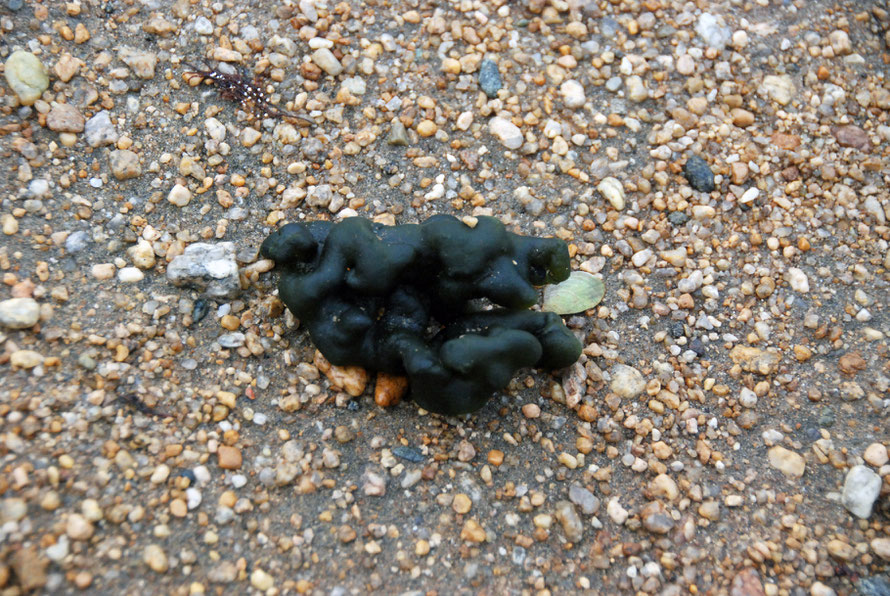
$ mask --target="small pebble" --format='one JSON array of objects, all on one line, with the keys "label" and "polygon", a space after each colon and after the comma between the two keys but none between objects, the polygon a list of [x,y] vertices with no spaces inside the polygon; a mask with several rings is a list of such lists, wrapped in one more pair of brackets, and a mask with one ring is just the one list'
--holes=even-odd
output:
[{"label": "small pebble", "polygon": [[85,541],[92,537],[95,530],[94,526],[83,515],[77,514],[69,514],[66,524],[66,533],[69,538],[76,541]]},{"label": "small pebble", "polygon": [[122,47],[118,52],[118,56],[122,62],[132,69],[135,75],[143,79],[150,79],[154,78],[155,70],[158,60],[157,55],[153,52],[137,50],[130,47]]},{"label": "small pebble", "polygon": [[842,503],[849,512],[861,519],[868,519],[871,515],[873,506],[880,493],[882,481],[880,476],[866,466],[858,465],[852,467],[846,475],[842,495]]},{"label": "small pebble", "polygon": [[56,132],[61,132],[78,133],[84,131],[85,125],[85,118],[76,107],[69,104],[54,104],[46,118],[47,127]]},{"label": "small pebble", "polygon": [[489,122],[489,132],[499,140],[503,146],[509,149],[517,149],[524,143],[524,138],[520,129],[510,121],[499,117],[494,117]]},{"label": "small pebble", "polygon": [[100,263],[92,266],[91,271],[92,276],[97,280],[103,281],[114,278],[116,270],[114,264],[108,263]]},{"label": "small pebble", "polygon": [[770,465],[780,471],[787,476],[794,478],[799,478],[804,474],[806,463],[803,457],[797,453],[780,446],[774,446],[769,450],[768,457]]},{"label": "small pebble", "polygon": [[387,138],[387,143],[391,145],[400,146],[407,146],[410,142],[406,128],[400,120],[394,120],[390,128],[390,132]]},{"label": "small pebble", "polygon": [[326,48],[319,48],[314,51],[311,56],[313,62],[330,76],[338,76],[343,70],[343,66],[330,50]]},{"label": "small pebble", "polygon": [[131,150],[114,150],[109,155],[109,161],[113,176],[119,180],[127,180],[141,175],[141,168],[139,156]]},{"label": "small pebble", "polygon": [[231,470],[239,469],[242,464],[242,455],[239,449],[235,447],[224,445],[220,445],[217,452],[219,466],[224,469]]},{"label": "small pebble", "polygon": [[0,301],[0,325],[9,329],[26,329],[34,326],[39,321],[40,309],[39,304],[32,298],[13,298]]},{"label": "small pebble", "polygon": [[684,174],[690,185],[696,190],[703,192],[711,192],[716,189],[714,175],[707,163],[702,158],[697,155],[692,155],[687,160],[684,166]]},{"label": "small pebble", "polygon": [[863,459],[870,465],[876,468],[879,468],[888,462],[888,450],[882,443],[871,443],[865,450],[863,454]]},{"label": "small pebble", "polygon": [[606,177],[599,182],[597,189],[609,202],[615,210],[622,211],[625,207],[625,192],[622,183],[613,177]]},{"label": "small pebble", "polygon": [[560,87],[560,93],[562,96],[566,106],[573,109],[582,107],[586,101],[585,91],[583,86],[576,80],[569,79],[563,82]]},{"label": "small pebble", "polygon": [[192,197],[191,193],[188,188],[176,183],[170,191],[167,198],[170,203],[180,208],[188,205]]},{"label": "small pebble", "polygon": [[618,525],[623,525],[629,516],[629,512],[622,507],[616,498],[611,498],[608,503],[606,511],[608,515],[612,520],[612,521]]},{"label": "small pebble", "polygon": [[156,544],[148,544],[143,551],[143,561],[149,568],[158,573],[165,573],[168,569],[169,565],[167,556],[161,547]]},{"label": "small pebble", "polygon": [[124,267],[118,271],[118,280],[124,283],[136,283],[144,279],[144,274],[138,267]]},{"label": "small pebble", "polygon": [[790,267],[786,274],[786,278],[793,291],[801,293],[807,293],[810,289],[808,278],[806,274],[800,269],[795,267]]},{"label": "small pebble", "polygon": [[621,364],[617,364],[612,367],[611,372],[612,380],[610,386],[611,391],[623,398],[634,398],[645,390],[646,382],[641,373],[635,368]]},{"label": "small pebble", "polygon": [[768,75],[763,79],[762,87],[769,98],[784,106],[790,103],[793,96],[796,91],[794,84],[790,76],[786,75]]},{"label": "small pebble", "polygon": [[18,50],[11,53],[5,63],[5,70],[4,75],[9,86],[17,96],[21,105],[32,105],[38,100],[49,85],[49,79],[47,70],[38,57],[28,51]]},{"label": "small pebble", "polygon": [[483,59],[479,66],[478,79],[480,87],[489,98],[495,98],[503,85],[498,65],[494,61],[487,59]]}]

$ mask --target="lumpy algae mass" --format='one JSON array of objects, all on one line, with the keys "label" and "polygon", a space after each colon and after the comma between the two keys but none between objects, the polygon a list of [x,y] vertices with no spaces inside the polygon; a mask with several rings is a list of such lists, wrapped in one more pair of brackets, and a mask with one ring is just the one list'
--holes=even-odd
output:
[{"label": "lumpy algae mass", "polygon": [[555,313],[528,310],[539,298],[535,286],[561,282],[571,273],[567,245],[558,239],[527,237],[510,233],[498,219],[480,216],[472,228],[453,216],[437,215],[419,224],[388,226],[357,217],[334,223],[323,221],[286,224],[263,241],[260,254],[275,261],[279,273],[279,297],[308,330],[315,345],[333,365],[351,365],[409,377],[411,397],[426,410],[446,414],[461,414],[480,409],[494,392],[504,388],[518,369],[525,367],[556,369],[568,366],[579,358],[582,345]]}]

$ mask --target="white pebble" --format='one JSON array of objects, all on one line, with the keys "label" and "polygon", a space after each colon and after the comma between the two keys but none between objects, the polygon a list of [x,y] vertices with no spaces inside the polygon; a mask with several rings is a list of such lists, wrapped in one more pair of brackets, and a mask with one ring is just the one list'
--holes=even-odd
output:
[{"label": "white pebble", "polygon": [[124,267],[118,271],[118,280],[124,283],[135,283],[144,279],[144,274],[138,267]]},{"label": "white pebble", "polygon": [[211,22],[207,18],[203,16],[199,16],[195,21],[194,26],[196,34],[197,33],[200,35],[211,35],[213,32],[213,26]]},{"label": "white pebble", "polygon": [[749,203],[755,200],[759,195],[760,190],[755,187],[751,187],[746,190],[739,199],[739,203],[745,204]]},{"label": "white pebble", "polygon": [[739,401],[742,406],[746,408],[752,408],[756,406],[758,399],[756,394],[752,390],[743,387],[740,393]]},{"label": "white pebble", "polygon": [[788,268],[786,275],[786,279],[793,290],[802,293],[808,293],[810,288],[807,275],[800,269],[795,267]]},{"label": "white pebble", "polygon": [[202,495],[201,491],[193,487],[186,489],[187,506],[190,511],[196,508],[201,504],[202,500]]},{"label": "white pebble", "polygon": [[168,201],[176,206],[181,207],[187,206],[191,199],[191,193],[188,188],[177,183],[171,190],[168,196]]},{"label": "white pebble", "polygon": [[339,75],[343,70],[343,66],[330,50],[326,48],[319,48],[312,53],[312,61],[320,68],[325,71],[328,75],[335,76]]},{"label": "white pebble", "polygon": [[210,481],[211,477],[209,471],[206,466],[197,466],[192,470],[199,485],[205,485]]},{"label": "white pebble", "polygon": [[510,121],[499,117],[494,117],[489,122],[489,131],[494,136],[508,149],[517,149],[522,145],[524,138],[520,129]]},{"label": "white pebble", "polygon": [[560,87],[560,92],[563,97],[566,106],[570,108],[577,108],[583,106],[586,100],[585,92],[583,87],[579,82],[570,79],[562,83]]},{"label": "white pebble", "polygon": [[602,179],[597,186],[597,190],[605,197],[616,210],[623,210],[625,206],[625,195],[623,187],[620,181],[613,177],[607,177]]}]

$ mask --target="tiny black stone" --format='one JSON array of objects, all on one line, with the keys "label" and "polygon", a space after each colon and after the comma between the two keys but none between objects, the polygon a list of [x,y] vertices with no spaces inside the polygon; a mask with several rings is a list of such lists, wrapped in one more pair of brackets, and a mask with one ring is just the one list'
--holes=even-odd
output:
[{"label": "tiny black stone", "polygon": [[668,219],[670,223],[676,226],[680,226],[685,224],[689,218],[684,211],[674,211],[669,214]]},{"label": "tiny black stone", "polygon": [[193,321],[196,323],[200,322],[209,312],[209,303],[204,299],[200,298],[195,301],[192,314]]},{"label": "tiny black stone", "polygon": [[684,174],[691,186],[695,189],[702,192],[711,192],[716,188],[714,180],[714,175],[706,161],[697,155],[693,155],[688,158],[684,167]]},{"label": "tiny black stone", "polygon": [[670,331],[673,338],[679,338],[685,336],[685,327],[682,321],[673,321],[670,325]]}]

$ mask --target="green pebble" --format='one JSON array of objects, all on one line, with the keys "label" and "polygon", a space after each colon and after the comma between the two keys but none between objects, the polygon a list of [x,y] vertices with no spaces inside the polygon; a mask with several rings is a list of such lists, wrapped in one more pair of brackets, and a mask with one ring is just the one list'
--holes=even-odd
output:
[{"label": "green pebble", "polygon": [[29,52],[20,50],[12,53],[5,63],[5,77],[8,84],[18,97],[21,105],[32,105],[38,100],[49,85],[48,71],[39,58]]}]

